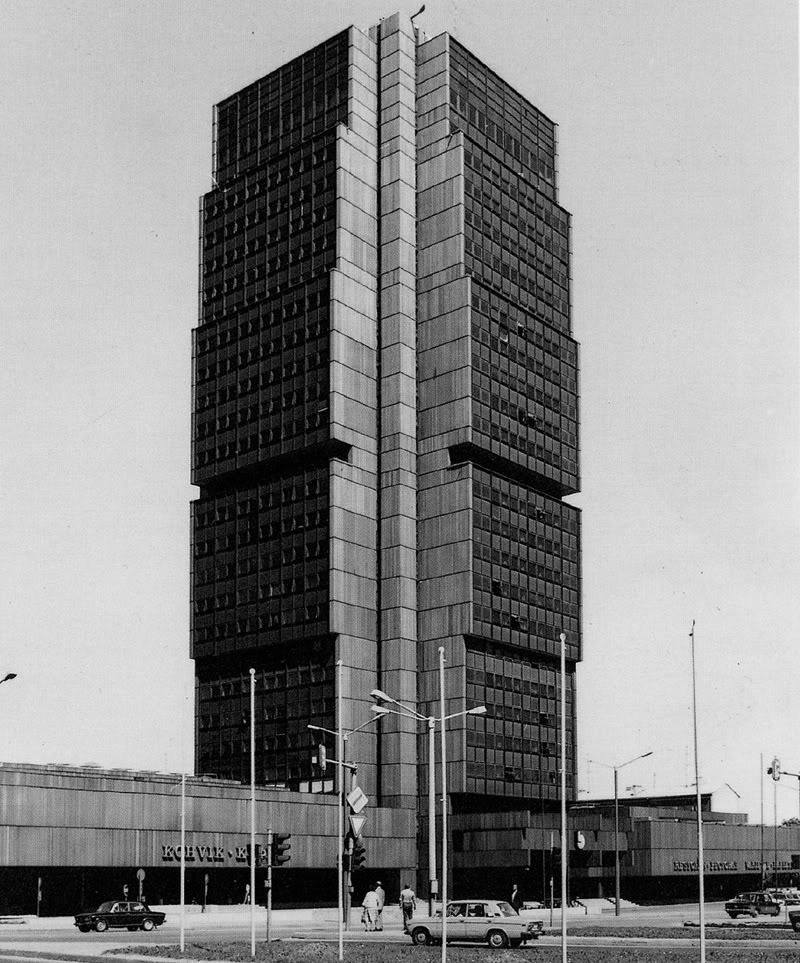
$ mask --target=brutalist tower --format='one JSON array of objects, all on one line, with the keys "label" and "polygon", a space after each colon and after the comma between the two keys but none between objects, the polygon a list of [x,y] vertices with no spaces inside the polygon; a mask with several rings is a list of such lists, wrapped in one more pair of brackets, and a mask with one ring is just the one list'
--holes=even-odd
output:
[{"label": "brutalist tower", "polygon": [[[200,315],[194,343],[193,483],[200,489],[193,507],[192,655],[196,666],[196,771],[240,779],[248,773],[249,668],[256,668],[257,781],[311,791],[329,787],[312,768],[308,724],[336,728],[337,660],[342,660],[342,725],[351,730],[370,719],[371,691],[377,687],[425,715],[439,715],[439,646],[445,648],[448,713],[485,703],[488,715],[450,720],[448,773],[454,811],[543,807],[558,798],[559,633],[567,635],[567,784],[575,791],[575,667],[581,656],[580,513],[563,499],[578,490],[578,347],[572,336],[570,298],[570,215],[558,204],[556,127],[551,120],[448,34],[427,38],[405,17],[393,16],[365,33],[353,26],[221,102],[215,110],[213,188],[201,202]],[[390,715],[348,740],[362,787],[386,806],[426,807],[428,742],[415,721]]]}]

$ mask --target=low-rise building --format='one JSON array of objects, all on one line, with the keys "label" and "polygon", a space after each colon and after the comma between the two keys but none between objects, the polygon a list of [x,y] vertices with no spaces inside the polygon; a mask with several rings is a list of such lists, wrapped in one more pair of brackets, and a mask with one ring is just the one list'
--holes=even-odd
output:
[{"label": "low-rise building", "polygon": [[[5,764],[0,765],[0,913],[67,915],[107,899],[144,896],[153,906],[180,902],[181,810],[185,811],[186,902],[225,904],[244,902],[250,878],[249,862],[251,787],[231,780],[187,776],[183,795],[181,775],[56,765]],[[337,899],[338,819],[336,794],[299,793],[256,787],[256,846],[265,849],[268,830],[291,834],[290,862],[273,871],[273,901],[277,906],[335,905]],[[416,822],[411,812],[368,805],[361,813],[367,817],[362,832],[367,854],[367,867],[354,875],[355,895],[366,889],[377,871],[389,895],[400,891],[400,876],[414,871],[416,864]],[[266,868],[257,868],[256,901],[265,902]]]}]

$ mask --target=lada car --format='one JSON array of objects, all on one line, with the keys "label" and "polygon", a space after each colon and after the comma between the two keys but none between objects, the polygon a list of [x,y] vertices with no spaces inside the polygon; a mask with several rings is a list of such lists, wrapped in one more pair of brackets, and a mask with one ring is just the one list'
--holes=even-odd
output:
[{"label": "lada car", "polygon": [[725,910],[731,918],[747,915],[754,917],[761,915],[779,916],[781,909],[781,905],[770,893],[760,892],[744,892],[725,902]]},{"label": "lada car", "polygon": [[75,915],[75,924],[81,932],[103,932],[110,928],[126,928],[132,931],[140,929],[150,931],[164,923],[166,918],[164,913],[151,910],[145,903],[138,901],[108,901],[101,904],[96,910]]},{"label": "lada car", "polygon": [[[494,948],[514,947],[539,937],[543,928],[543,922],[522,918],[507,901],[484,899],[468,899],[449,902],[447,908],[447,942],[483,942]],[[412,921],[410,932],[412,941],[419,946],[442,941],[443,919],[439,912],[435,917],[419,917]]]}]

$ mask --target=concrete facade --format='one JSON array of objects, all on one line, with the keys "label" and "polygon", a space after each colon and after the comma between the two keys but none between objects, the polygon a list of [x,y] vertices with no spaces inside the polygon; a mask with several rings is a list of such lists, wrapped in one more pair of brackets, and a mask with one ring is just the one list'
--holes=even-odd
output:
[{"label": "concrete facade", "polygon": [[[37,890],[42,892],[42,915],[70,914],[110,898],[123,898],[123,886],[128,886],[132,900],[138,896],[137,870],[144,870],[143,893],[154,905],[178,903],[181,835],[181,779],[179,775],[72,767],[5,764],[0,767],[0,913],[35,913]],[[212,904],[241,903],[250,874],[247,851],[250,840],[250,787],[222,780],[188,777],[185,785],[186,902],[203,903],[204,891]],[[283,906],[332,905],[336,904],[337,818],[336,797],[258,789],[256,796],[257,847],[266,848],[268,830],[291,834],[291,860],[273,872],[273,902]],[[411,811],[372,806],[364,836],[369,839],[369,868],[354,875],[355,894],[361,896],[378,872],[390,892],[399,893],[401,875],[413,872],[416,862],[416,823]],[[257,870],[257,899],[262,903],[266,869]]]}]

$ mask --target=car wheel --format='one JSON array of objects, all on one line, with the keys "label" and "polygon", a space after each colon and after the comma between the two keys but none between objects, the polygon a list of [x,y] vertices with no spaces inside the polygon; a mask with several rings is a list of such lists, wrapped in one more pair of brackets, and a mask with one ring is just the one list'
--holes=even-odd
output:
[{"label": "car wheel", "polygon": [[105,920],[99,919],[101,920],[97,920],[94,926],[96,932],[105,932],[108,928],[108,924]]},{"label": "car wheel", "polygon": [[413,929],[411,934],[412,942],[416,945],[427,945],[432,942],[429,931],[423,927],[418,927]]},{"label": "car wheel", "polygon": [[800,932],[800,920],[794,920],[791,924],[794,931],[796,932]]},{"label": "car wheel", "polygon": [[509,944],[509,939],[506,933],[500,930],[491,930],[487,937],[487,942],[490,947],[495,948],[506,948]]},{"label": "car wheel", "polygon": [[135,931],[139,928],[136,926],[129,926],[127,927],[128,931]]},{"label": "car wheel", "polygon": [[732,920],[738,918],[739,914],[734,912],[729,912],[728,914]]},{"label": "car wheel", "polygon": [[516,939],[514,940],[510,940],[510,948],[514,949],[519,948],[522,944],[523,941],[520,939]]},{"label": "car wheel", "polygon": [[90,932],[91,928],[90,926],[84,925],[80,925],[78,928],[80,932],[85,933]]},{"label": "car wheel", "polygon": [[758,914],[757,910],[753,909],[751,910],[750,910],[749,914],[752,918],[756,918]]},{"label": "car wheel", "polygon": [[142,930],[149,931],[153,930],[154,926],[153,920],[149,918],[145,918],[141,925]]}]

